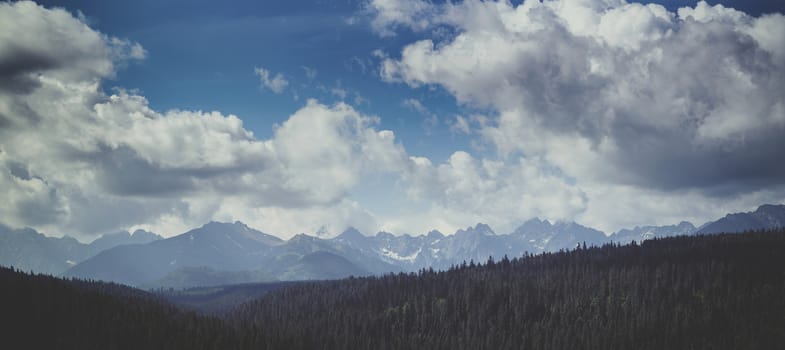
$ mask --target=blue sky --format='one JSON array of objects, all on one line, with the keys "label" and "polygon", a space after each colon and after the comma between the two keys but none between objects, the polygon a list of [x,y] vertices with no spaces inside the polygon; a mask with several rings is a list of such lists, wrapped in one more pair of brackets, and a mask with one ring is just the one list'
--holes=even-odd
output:
[{"label": "blue sky", "polygon": [[[324,229],[334,234],[352,225],[369,234],[379,230],[420,234],[434,228],[447,232],[483,221],[505,234],[527,219],[574,220],[609,232],[639,224],[669,224],[685,219],[699,224],[728,212],[749,210],[765,202],[785,203],[785,167],[776,164],[783,155],[785,50],[783,5],[776,1],[663,1],[646,7],[617,0],[522,2],[430,2],[419,0],[273,1],[142,1],[128,2],[92,1],[51,1],[4,3],[0,10],[6,35],[0,37],[0,71],[14,86],[0,85],[0,170],[0,183],[9,189],[9,204],[0,208],[0,222],[86,238],[118,229],[146,228],[169,236],[211,220],[238,221],[284,237]],[[279,87],[266,86],[259,71],[266,71],[268,82],[280,76]]]},{"label": "blue sky", "polygon": [[[93,27],[105,33],[142,43],[150,55],[142,62],[132,64],[118,72],[117,77],[105,85],[140,90],[149,100],[152,107],[162,110],[174,109],[215,110],[240,116],[248,129],[263,138],[270,137],[273,124],[281,122],[304,104],[307,98],[315,98],[326,103],[343,100],[329,91],[335,89],[346,90],[345,99],[361,111],[381,116],[381,128],[393,129],[414,153],[446,159],[453,149],[469,147],[466,139],[452,136],[444,127],[426,127],[423,117],[402,104],[405,99],[419,99],[439,115],[447,116],[459,112],[454,99],[442,90],[416,89],[381,81],[378,71],[379,59],[371,55],[375,49],[393,54],[420,36],[410,32],[391,38],[380,38],[370,30],[367,15],[363,14],[364,1],[312,1],[284,2],[234,1],[228,4],[208,1],[145,1],[122,3],[99,1],[51,1],[43,4],[81,11]],[[282,95],[259,89],[259,78],[253,74],[255,66],[285,75],[290,88]],[[309,78],[304,67],[315,70],[317,76]],[[368,102],[354,103],[357,94]]]},{"label": "blue sky", "polygon": [[[377,49],[392,55],[399,53],[405,45],[427,36],[404,29],[394,37],[381,38],[369,28],[369,15],[364,13],[367,2],[362,0],[281,2],[275,1],[154,1],[144,0],[131,2],[86,1],[40,1],[47,6],[57,6],[83,13],[92,27],[109,34],[141,43],[150,54],[147,59],[118,71],[117,77],[105,85],[140,90],[149,100],[152,107],[162,110],[175,109],[216,110],[241,116],[247,128],[262,138],[270,137],[273,124],[282,122],[310,97],[328,103],[342,98],[318,88],[347,90],[346,101],[353,101],[357,92],[368,103],[352,103],[357,109],[382,117],[381,127],[393,130],[412,153],[443,161],[456,149],[469,149],[471,140],[450,133],[443,120],[437,128],[426,125],[423,115],[414,112],[402,103],[407,99],[417,99],[438,116],[444,117],[467,112],[467,106],[458,106],[454,98],[438,86],[414,89],[404,85],[385,82],[379,78],[379,60],[371,54]],[[285,75],[293,91],[281,94],[260,90],[258,78],[252,73],[256,66]],[[782,10],[782,5],[774,1],[725,1],[720,3],[755,15]],[[660,1],[668,9],[694,5],[696,1]],[[308,78],[303,67],[317,70],[316,78]]]}]

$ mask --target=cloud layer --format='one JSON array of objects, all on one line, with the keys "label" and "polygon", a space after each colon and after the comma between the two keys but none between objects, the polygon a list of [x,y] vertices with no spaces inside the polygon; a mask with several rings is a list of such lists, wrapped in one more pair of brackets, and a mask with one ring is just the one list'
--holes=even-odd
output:
[{"label": "cloud layer", "polygon": [[[380,72],[384,80],[403,83],[415,88],[427,85],[444,87],[463,105],[493,109],[496,114],[471,125],[496,152],[495,158],[504,162],[507,172],[521,166],[518,159],[536,159],[556,169],[588,195],[587,211],[578,217],[606,228],[615,226],[612,212],[596,210],[615,200],[599,193],[616,193],[622,203],[630,196],[666,198],[673,204],[686,197],[700,197],[701,206],[710,208],[709,201],[732,201],[738,205],[754,193],[765,192],[769,200],[782,202],[785,178],[785,84],[785,15],[775,14],[755,18],[732,9],[700,2],[693,8],[680,8],[676,14],[657,4],[642,5],[621,0],[527,1],[516,7],[507,2],[469,1],[437,5],[422,0],[407,9],[417,12],[404,15],[386,1],[370,1],[369,8],[377,14],[372,26],[382,35],[403,27],[435,38],[409,43],[397,57],[384,58]],[[446,32],[455,34],[443,39],[437,33]],[[652,206],[645,214],[658,213]]]},{"label": "cloud layer", "polygon": [[[430,10],[429,24],[456,27],[460,33],[448,42],[419,41],[404,48],[400,58],[384,60],[382,76],[389,81],[401,81],[413,86],[436,84],[444,87],[463,103],[494,107],[500,114],[494,122],[480,127],[483,134],[502,154],[519,153],[540,156],[575,177],[669,190],[695,188],[723,191],[744,191],[762,186],[783,184],[785,175],[785,137],[785,17],[773,14],[756,19],[720,5],[712,7],[701,1],[695,8],[684,8],[673,14],[660,5],[644,5],[617,1],[528,1],[516,8],[506,3],[467,1]],[[399,25],[412,25],[393,17],[386,20]],[[422,29],[422,23],[411,28]]]},{"label": "cloud layer", "polygon": [[[329,105],[311,99],[277,126],[269,139],[258,139],[237,116],[214,112],[178,110],[155,111],[139,92],[103,86],[121,67],[146,58],[148,52],[139,44],[97,32],[78,17],[62,9],[48,9],[26,1],[0,4],[0,186],[6,195],[0,206],[0,222],[16,226],[32,226],[45,231],[89,235],[132,227],[147,228],[170,236],[210,220],[241,220],[257,228],[285,236],[324,229],[335,233],[352,224],[366,233],[381,229],[421,234],[434,227],[449,232],[481,221],[492,225],[499,232],[507,232],[530,217],[580,221],[609,231],[633,224],[668,224],[685,218],[699,222],[725,212],[750,209],[761,203],[785,201],[785,68],[785,16],[752,17],[732,9],[700,3],[673,13],[658,5],[630,4],[620,0],[526,1],[517,7],[505,2],[469,1],[439,5],[417,0],[398,1],[376,0],[369,2],[363,12],[372,15],[371,30],[387,38],[404,29],[429,38],[407,44],[398,55],[379,55],[381,78],[391,83],[445,88],[461,104],[487,113],[441,121],[418,99],[405,99],[403,105],[426,118],[425,128],[450,127],[455,137],[475,137],[487,149],[457,150],[443,163],[408,153],[391,130],[379,130],[379,117],[363,113],[343,102]],[[380,174],[391,177],[390,188],[374,189],[374,201],[393,199],[404,209],[387,213],[371,212],[352,195],[367,179]],[[261,87],[280,94],[289,86],[285,75],[255,68]],[[309,80],[317,75],[304,67]]]},{"label": "cloud layer", "polygon": [[[30,2],[0,3],[1,44],[0,72],[7,83],[0,92],[0,184],[6,196],[0,209],[0,221],[19,226],[49,227],[49,231],[93,234],[136,225],[143,225],[173,234],[211,219],[243,219],[264,228],[271,227],[286,235],[334,222],[335,226],[350,224],[355,216],[359,226],[368,221],[366,212],[346,196],[365,173],[390,171],[401,168],[407,157],[391,131],[374,129],[379,118],[361,114],[347,104],[323,105],[313,99],[275,128],[273,138],[261,141],[245,128],[239,117],[212,112],[174,110],[163,113],[151,109],[143,96],[122,89],[106,95],[100,84],[114,73],[117,66],[146,56],[140,45],[98,33],[63,9],[46,9]],[[313,215],[318,225],[309,219],[293,219],[299,211],[339,213],[337,221],[327,214]],[[278,77],[262,76],[274,91],[285,86]],[[268,222],[258,222],[260,214]]]}]

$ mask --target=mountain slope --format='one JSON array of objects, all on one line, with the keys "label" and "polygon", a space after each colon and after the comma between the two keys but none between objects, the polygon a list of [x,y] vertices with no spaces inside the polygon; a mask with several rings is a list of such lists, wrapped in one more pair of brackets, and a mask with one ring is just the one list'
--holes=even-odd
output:
[{"label": "mountain slope", "polygon": [[27,271],[33,271],[50,274],[59,274],[87,257],[88,253],[85,245],[70,237],[55,238],[45,236],[32,229],[13,229],[0,224],[0,265],[11,266]]},{"label": "mountain slope", "polygon": [[[492,257],[497,260],[505,256],[519,257],[527,253],[553,252],[572,249],[578,246],[597,246],[609,242],[626,244],[633,241],[640,242],[651,239],[694,234],[697,229],[689,222],[663,226],[643,226],[621,230],[609,236],[600,231],[572,222],[550,222],[546,220],[533,219],[525,222],[510,234],[497,234],[486,224],[477,224],[448,236],[436,231],[420,236],[398,235],[380,232],[373,236],[367,236],[352,228],[329,240],[302,234],[285,241],[251,229],[239,222],[232,224],[211,223],[178,236],[144,245],[120,247],[106,251],[69,270],[66,276],[72,276],[116,281],[133,285],[158,286],[198,286],[202,283],[211,284],[222,281],[259,282],[259,281],[321,279],[405,271],[417,271],[430,268],[441,270],[470,261],[483,262]],[[782,226],[785,221],[785,205],[763,205],[754,212],[733,214],[704,226],[697,233],[708,233],[721,231],[736,232]],[[303,263],[304,257],[319,252],[330,253],[327,266],[332,266],[335,270],[320,269]],[[345,259],[346,263],[337,263],[337,259]]]},{"label": "mountain slope", "polygon": [[279,276],[281,280],[303,280],[326,279],[337,279],[352,276],[362,276],[371,275],[368,271],[361,268],[351,262],[347,259],[339,255],[324,251],[318,251],[304,255],[299,258],[297,263],[287,267]]},{"label": "mountain slope", "polygon": [[684,221],[677,225],[659,226],[637,226],[632,229],[623,229],[613,234],[609,237],[612,241],[623,244],[627,244],[635,241],[639,243],[649,239],[670,237],[682,235],[690,235],[695,233],[696,229],[694,225],[688,222]]},{"label": "mountain slope", "polygon": [[135,244],[143,244],[163,239],[161,236],[151,232],[143,230],[137,230],[132,233],[126,231],[122,231],[110,234],[103,235],[88,244],[89,250],[89,256],[93,256],[103,251],[120,245]]},{"label": "mountain slope", "polygon": [[305,235],[299,235],[286,241],[250,228],[239,222],[231,224],[211,222],[201,227],[177,236],[143,245],[126,245],[107,250],[69,269],[64,276],[113,281],[134,286],[159,287],[189,287],[213,285],[222,281],[243,283],[282,280],[323,279],[374,274],[401,270],[397,267],[359,253],[352,249],[333,245],[329,241]]},{"label": "mountain slope", "polygon": [[114,234],[104,235],[89,244],[84,244],[71,237],[65,236],[61,238],[49,237],[29,228],[21,229],[13,229],[0,223],[0,265],[11,266],[27,271],[31,270],[36,272],[57,275],[62,273],[76,264],[105,250],[116,246],[128,244],[143,244],[162,238],[158,235],[145,231],[138,230],[133,235],[123,231]]},{"label": "mountain slope", "polygon": [[141,245],[132,245],[120,246],[104,251],[66,271],[65,276],[113,281],[130,285],[145,285],[163,278],[168,274],[182,267],[197,267],[204,266],[216,270],[228,271],[253,270],[263,267],[261,257],[265,256],[273,247],[284,242],[276,237],[254,230],[239,222],[232,224],[211,222],[201,227],[177,236]]},{"label": "mountain slope", "polygon": [[696,233],[701,234],[708,234],[726,232],[741,232],[753,230],[775,229],[785,227],[785,205],[773,205],[768,204],[759,206],[754,212],[739,213],[729,214],[718,220],[705,225]]},{"label": "mountain slope", "polygon": [[563,249],[572,249],[584,243],[590,246],[599,245],[607,242],[607,237],[600,231],[580,225],[574,222],[559,222],[552,224],[546,220],[533,219],[526,222],[516,229],[511,235],[530,245],[533,248],[532,253],[536,253],[544,251],[557,251]]}]

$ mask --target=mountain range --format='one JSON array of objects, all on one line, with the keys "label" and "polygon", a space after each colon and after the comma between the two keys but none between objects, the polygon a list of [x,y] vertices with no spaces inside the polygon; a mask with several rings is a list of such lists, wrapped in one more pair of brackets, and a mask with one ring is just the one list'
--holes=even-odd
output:
[{"label": "mountain range", "polygon": [[87,245],[80,243],[71,237],[57,238],[47,237],[31,229],[16,230],[0,225],[0,264],[57,275],[111,281],[147,288],[180,288],[266,281],[329,279],[427,269],[441,270],[470,261],[485,262],[491,257],[495,259],[571,249],[580,245],[595,246],[611,242],[622,244],[672,236],[771,229],[785,226],[785,205],[763,205],[753,212],[731,214],[698,227],[688,222],[664,226],[643,226],[621,230],[610,235],[574,222],[552,222],[535,218],[525,222],[511,233],[499,235],[487,225],[480,223],[448,235],[435,230],[421,236],[399,235],[383,232],[368,236],[351,227],[334,238],[322,238],[301,234],[286,240],[251,228],[241,222],[229,223],[212,222],[177,236],[165,239],[145,231],[106,235]]},{"label": "mountain range", "polygon": [[0,224],[0,265],[7,266],[13,266],[22,270],[55,275],[59,275],[75,265],[105,250],[116,246],[130,244],[143,244],[162,239],[159,235],[141,230],[131,233],[124,231],[103,235],[86,245],[69,236],[58,237],[49,237],[30,228],[16,229]]}]

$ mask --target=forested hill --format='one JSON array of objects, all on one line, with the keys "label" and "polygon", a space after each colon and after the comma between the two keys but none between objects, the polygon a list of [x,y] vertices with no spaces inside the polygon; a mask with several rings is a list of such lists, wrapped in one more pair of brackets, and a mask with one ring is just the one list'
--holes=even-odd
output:
[{"label": "forested hill", "polygon": [[785,344],[785,252],[785,231],[774,232],[680,237],[647,241],[640,245],[618,246],[614,245],[491,262],[484,266],[462,266],[440,273],[424,271],[416,275],[396,275],[377,278],[364,278],[298,286],[273,293],[238,310],[232,319],[238,327],[257,332],[271,348],[469,349],[776,349]]},{"label": "forested hill", "polygon": [[210,349],[238,349],[237,336],[220,320],[182,311],[166,303],[154,295],[132,288],[110,283],[68,280],[42,275],[33,275],[0,266],[0,348],[5,349]]},{"label": "forested hill", "polygon": [[458,266],[444,272],[422,271],[416,274],[402,274],[299,284],[272,292],[218,319],[181,311],[152,295],[136,290],[111,284],[66,280],[0,269],[0,331],[2,348],[47,349],[243,349],[702,349],[776,349],[785,343],[785,238],[785,231],[655,239],[639,245],[599,247]]}]

